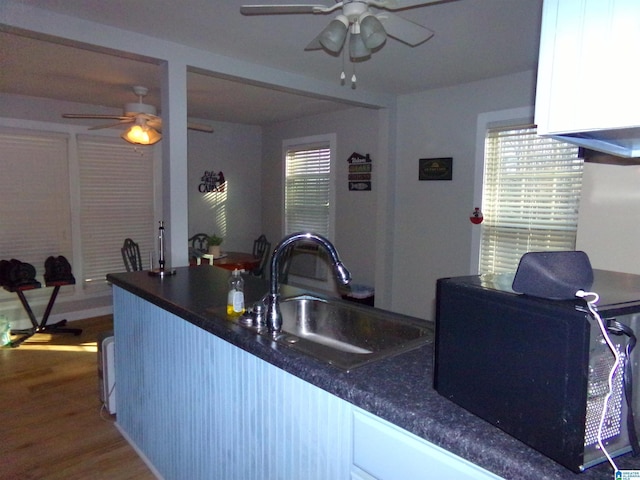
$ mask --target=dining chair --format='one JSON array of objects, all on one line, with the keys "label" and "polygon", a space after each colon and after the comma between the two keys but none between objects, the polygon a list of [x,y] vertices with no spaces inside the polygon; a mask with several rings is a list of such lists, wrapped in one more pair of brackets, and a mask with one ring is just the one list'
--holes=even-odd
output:
[{"label": "dining chair", "polygon": [[260,262],[258,266],[251,272],[254,276],[258,276],[264,279],[266,267],[269,261],[271,252],[271,243],[267,241],[265,236],[261,235],[254,243],[253,254],[254,257],[260,258]]},{"label": "dining chair", "polygon": [[262,254],[265,248],[265,244],[267,243],[267,239],[265,235],[261,234],[258,238],[254,240],[253,247],[253,252],[252,252],[254,257],[262,257]]},{"label": "dining chair", "polygon": [[190,247],[194,252],[207,253],[208,245],[208,235],[204,233],[198,233],[189,238]]},{"label": "dining chair", "polygon": [[205,233],[197,233],[188,239],[189,243],[189,256],[190,264],[199,264],[202,255],[208,253],[208,235]]},{"label": "dining chair", "polygon": [[136,271],[142,271],[142,264],[140,252],[138,243],[134,242],[131,238],[126,238],[121,249],[123,259],[127,272]]}]

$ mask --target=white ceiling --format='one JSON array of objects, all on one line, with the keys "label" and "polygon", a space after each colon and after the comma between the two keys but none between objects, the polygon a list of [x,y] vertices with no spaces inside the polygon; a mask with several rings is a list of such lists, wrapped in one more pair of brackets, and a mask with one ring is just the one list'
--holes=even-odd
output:
[{"label": "white ceiling", "polygon": [[[395,94],[404,94],[474,81],[536,68],[542,0],[456,0],[403,10],[397,14],[436,32],[430,40],[414,48],[391,39],[367,61],[355,65],[358,89]],[[277,4],[273,1],[245,0],[17,0],[23,4],[148,35],[245,61],[338,84],[344,60],[321,51],[303,51],[305,47],[336,14],[318,15],[313,14],[244,16],[238,12],[241,4]],[[157,65],[0,31],[0,92],[50,98],[120,108],[124,103],[137,101],[130,88],[141,83],[152,90],[145,103],[159,104],[159,74]],[[311,114],[345,108],[344,104],[246,84],[191,72],[188,78],[188,115],[195,118],[261,125]],[[352,76],[353,64],[346,63],[347,77]],[[330,0],[316,2],[330,4]],[[285,3],[303,3],[290,0]]]}]

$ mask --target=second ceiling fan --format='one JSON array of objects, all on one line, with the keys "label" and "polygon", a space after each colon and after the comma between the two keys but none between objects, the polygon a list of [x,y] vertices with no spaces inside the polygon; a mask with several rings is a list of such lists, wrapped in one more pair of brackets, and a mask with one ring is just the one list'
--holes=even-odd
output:
[{"label": "second ceiling fan", "polygon": [[[131,126],[120,136],[129,143],[145,145],[151,145],[161,140],[162,120],[157,114],[155,106],[143,103],[143,99],[148,93],[148,88],[141,86],[134,86],[133,91],[139,98],[138,103],[129,103],[125,104],[122,115],[82,114],[63,114],[63,118],[92,119],[104,119],[119,120],[115,123],[90,127],[89,130],[109,128],[115,128],[123,126]],[[213,132],[213,128],[207,125],[190,122],[188,122],[187,127],[189,129],[211,133]]]}]

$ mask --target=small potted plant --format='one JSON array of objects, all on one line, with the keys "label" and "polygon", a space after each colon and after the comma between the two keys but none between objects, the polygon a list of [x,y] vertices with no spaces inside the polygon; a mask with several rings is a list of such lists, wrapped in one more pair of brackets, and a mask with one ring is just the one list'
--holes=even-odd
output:
[{"label": "small potted plant", "polygon": [[207,237],[208,245],[208,253],[214,256],[215,259],[221,256],[220,247],[221,243],[223,242],[223,238],[214,234]]}]

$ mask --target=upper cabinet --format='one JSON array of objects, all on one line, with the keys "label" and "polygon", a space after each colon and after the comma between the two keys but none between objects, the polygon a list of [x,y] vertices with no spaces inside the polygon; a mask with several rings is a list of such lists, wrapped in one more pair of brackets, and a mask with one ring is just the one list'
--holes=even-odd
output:
[{"label": "upper cabinet", "polygon": [[539,134],[553,136],[582,146],[616,155],[635,157],[640,156],[640,0],[544,0],[537,85],[535,117]]}]

